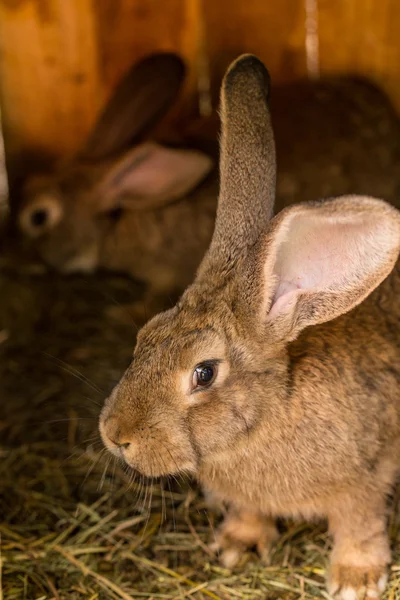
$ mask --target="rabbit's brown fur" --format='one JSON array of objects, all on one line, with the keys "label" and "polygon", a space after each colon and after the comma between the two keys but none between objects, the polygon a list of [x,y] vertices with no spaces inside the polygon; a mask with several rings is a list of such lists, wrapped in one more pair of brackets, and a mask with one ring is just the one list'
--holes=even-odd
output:
[{"label": "rabbit's brown fur", "polygon": [[[254,544],[265,557],[277,533],[273,521],[278,515],[310,519],[327,517],[334,541],[329,578],[330,593],[343,600],[378,597],[385,585],[390,554],[386,525],[386,498],[398,472],[400,444],[400,334],[399,279],[400,213],[382,201],[366,197],[348,197],[287,208],[270,221],[275,181],[275,152],[265,92],[268,80],[264,66],[253,56],[244,56],[232,65],[225,78],[222,90],[221,188],[215,234],[195,280],[174,308],[153,318],[139,334],[133,362],[105,404],[99,427],[107,447],[146,477],[188,472],[194,474],[202,484],[230,506],[231,511],[215,540],[225,565],[233,566],[244,549]],[[213,378],[208,386],[199,385],[196,373],[205,366],[212,367]]]}]

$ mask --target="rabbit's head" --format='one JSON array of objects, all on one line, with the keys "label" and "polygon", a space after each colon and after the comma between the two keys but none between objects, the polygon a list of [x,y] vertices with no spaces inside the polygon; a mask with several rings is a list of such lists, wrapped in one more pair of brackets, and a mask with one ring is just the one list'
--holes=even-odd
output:
[{"label": "rabbit's head", "polygon": [[361,303],[391,271],[397,259],[400,245],[400,225],[398,212],[382,201],[366,197],[347,197],[290,207],[272,218],[275,190],[275,149],[268,105],[269,77],[264,65],[254,56],[245,55],[232,64],[224,79],[221,95],[221,116],[222,124],[219,203],[213,239],[195,279],[174,308],[153,318],[139,333],[133,361],[105,404],[100,421],[100,429],[105,445],[143,475],[156,476],[186,472],[199,473],[204,465],[209,469],[224,461],[228,469],[230,453],[261,428],[268,428],[271,436],[282,435],[282,412],[291,383],[287,347],[304,328],[330,321]]},{"label": "rabbit's head", "polygon": [[[156,209],[190,192],[211,170],[212,160],[202,152],[171,148],[142,140],[147,132],[170,108],[177,96],[183,82],[185,70],[180,57],[170,53],[159,53],[146,58],[132,67],[120,82],[81,152],[70,163],[62,165],[53,176],[43,176],[30,179],[24,187],[21,201],[16,217],[19,228],[26,238],[32,242],[45,262],[64,272],[92,270],[102,265],[102,252],[107,236],[113,235],[116,225],[128,212]],[[127,229],[126,235],[135,234]]]}]

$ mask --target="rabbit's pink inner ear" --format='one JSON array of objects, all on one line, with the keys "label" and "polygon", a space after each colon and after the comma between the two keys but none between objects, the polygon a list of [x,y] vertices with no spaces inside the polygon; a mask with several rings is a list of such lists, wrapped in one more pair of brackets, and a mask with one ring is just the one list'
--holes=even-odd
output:
[{"label": "rabbit's pink inner ear", "polygon": [[269,321],[280,320],[287,318],[301,329],[306,326],[331,320],[353,308],[372,292],[391,271],[398,256],[400,244],[400,228],[399,213],[381,201],[367,198],[350,197],[324,203],[318,206],[295,207],[286,211],[272,235],[271,249],[264,267],[265,281],[273,282],[273,290],[269,282],[268,298],[264,299]]},{"label": "rabbit's pink inner ear", "polygon": [[144,209],[163,205],[190,192],[193,188],[203,180],[213,167],[213,163],[210,157],[197,151],[171,149],[154,143],[147,143],[137,147],[126,155],[111,171],[104,182],[105,190],[109,197],[118,198],[123,198],[123,204],[128,208]]}]

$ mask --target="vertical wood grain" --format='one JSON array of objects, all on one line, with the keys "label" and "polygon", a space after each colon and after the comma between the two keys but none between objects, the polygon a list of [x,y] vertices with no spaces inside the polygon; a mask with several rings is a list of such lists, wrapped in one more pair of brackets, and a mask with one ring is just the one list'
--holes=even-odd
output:
[{"label": "vertical wood grain", "polygon": [[318,0],[318,20],[320,63],[321,73],[337,73],[356,74],[368,77],[382,87],[390,96],[396,107],[400,110],[400,6],[397,0],[330,0]]},{"label": "vertical wood grain", "polygon": [[208,45],[213,74],[213,88],[217,91],[219,82],[229,63],[241,53],[248,52],[257,54],[267,65],[275,81],[286,81],[306,75],[305,36],[305,11],[304,0],[282,0],[278,2],[271,2],[260,0],[203,0]]},{"label": "vertical wood grain", "polygon": [[66,2],[51,0],[21,0],[16,2],[2,0],[0,4],[0,90],[7,152],[12,155],[17,154],[24,148],[33,147],[44,152],[59,155],[70,152],[76,147],[77,140],[83,136],[101,97],[102,92],[99,80],[98,61],[92,0],[70,0]]}]

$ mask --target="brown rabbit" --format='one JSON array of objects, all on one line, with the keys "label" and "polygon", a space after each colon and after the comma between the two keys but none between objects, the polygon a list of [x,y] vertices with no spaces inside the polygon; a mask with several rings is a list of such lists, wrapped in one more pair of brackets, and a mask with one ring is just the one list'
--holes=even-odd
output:
[{"label": "brown rabbit", "polygon": [[212,236],[218,191],[216,174],[211,157],[200,151],[172,148],[145,141],[137,143],[174,101],[183,82],[185,69],[181,59],[171,53],[159,53],[146,58],[131,68],[121,81],[82,151],[72,161],[62,165],[53,176],[37,177],[27,182],[17,216],[19,228],[31,240],[45,262],[62,272],[91,271],[99,267],[125,272],[150,284],[149,295],[157,304],[157,297],[177,289],[181,292],[191,281]]},{"label": "brown rabbit", "polygon": [[400,247],[400,212],[383,201],[369,197],[350,196],[288,207],[272,219],[276,177],[275,150],[267,98],[270,77],[262,63],[254,56],[244,55],[229,68],[222,86],[221,184],[216,224],[212,242],[194,281],[174,308],[153,318],[139,333],[134,360],[106,402],[100,418],[100,431],[107,448],[144,476],[152,477],[189,472],[209,490],[231,508],[215,540],[225,565],[234,566],[244,548],[255,545],[265,558],[277,534],[274,521],[277,515],[311,519],[327,517],[334,542],[328,584],[331,594],[343,600],[378,598],[385,587],[390,553],[386,524],[386,498],[398,474],[400,445],[400,282],[398,258]]}]

